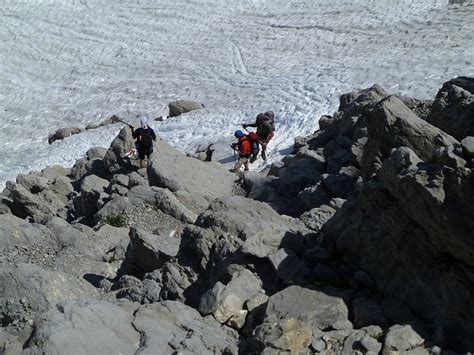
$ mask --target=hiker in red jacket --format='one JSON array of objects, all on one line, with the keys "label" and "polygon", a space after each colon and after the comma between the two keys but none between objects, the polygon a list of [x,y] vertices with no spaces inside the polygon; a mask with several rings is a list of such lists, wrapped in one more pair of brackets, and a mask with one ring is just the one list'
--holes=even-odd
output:
[{"label": "hiker in red jacket", "polygon": [[234,134],[235,137],[238,138],[238,142],[231,145],[231,147],[239,153],[239,159],[236,163],[233,169],[233,173],[238,173],[243,164],[244,166],[244,171],[249,171],[249,160],[251,156],[251,145],[249,140],[245,134],[242,131],[238,130]]}]

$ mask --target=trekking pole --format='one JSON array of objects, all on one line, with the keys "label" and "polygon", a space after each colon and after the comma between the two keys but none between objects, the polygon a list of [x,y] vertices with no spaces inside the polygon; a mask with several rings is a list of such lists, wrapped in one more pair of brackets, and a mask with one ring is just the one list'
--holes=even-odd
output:
[{"label": "trekking pole", "polygon": [[131,124],[124,121],[120,119],[117,119],[117,121],[127,125],[127,126],[132,127],[133,127]]}]

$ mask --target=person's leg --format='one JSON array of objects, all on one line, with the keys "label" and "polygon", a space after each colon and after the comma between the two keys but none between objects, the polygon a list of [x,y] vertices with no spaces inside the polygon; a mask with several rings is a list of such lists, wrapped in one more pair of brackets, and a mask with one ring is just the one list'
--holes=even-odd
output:
[{"label": "person's leg", "polygon": [[249,169],[249,160],[247,157],[246,160],[244,164],[244,171],[248,171]]},{"label": "person's leg", "polygon": [[236,164],[235,165],[233,171],[234,173],[238,173],[240,169],[245,163],[247,159],[247,158],[240,157]]},{"label": "person's leg", "polygon": [[146,151],[145,153],[142,148],[138,151],[139,159],[139,167],[142,168],[146,167],[145,162]]},{"label": "person's leg", "polygon": [[267,143],[262,143],[261,146],[261,156],[263,160],[266,160],[266,153]]}]

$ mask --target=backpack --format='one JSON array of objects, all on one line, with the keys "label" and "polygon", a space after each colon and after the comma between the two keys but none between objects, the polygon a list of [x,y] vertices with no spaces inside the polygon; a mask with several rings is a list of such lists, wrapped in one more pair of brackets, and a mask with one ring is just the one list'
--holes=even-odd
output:
[{"label": "backpack", "polygon": [[251,151],[251,155],[257,155],[259,152],[259,137],[255,132],[251,132],[247,135],[246,136],[250,143]]},{"label": "backpack", "polygon": [[270,123],[272,127],[273,131],[275,131],[275,116],[273,111],[268,111],[264,113],[264,115],[266,118],[266,122]]},{"label": "backpack", "polygon": [[150,129],[148,128],[146,129],[141,129],[140,132],[140,145],[148,149],[152,147],[153,145],[153,138],[150,132]]}]

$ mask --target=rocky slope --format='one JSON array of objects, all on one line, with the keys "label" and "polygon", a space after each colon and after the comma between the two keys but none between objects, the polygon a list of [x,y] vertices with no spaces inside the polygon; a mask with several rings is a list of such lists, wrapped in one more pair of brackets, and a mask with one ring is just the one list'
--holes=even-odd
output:
[{"label": "rocky slope", "polygon": [[295,152],[270,168],[268,175],[249,173],[239,178],[218,164],[185,156],[160,140],[146,170],[137,169],[137,162],[124,156],[134,146],[130,131],[125,127],[107,149],[92,149],[69,170],[58,166],[16,177],[16,182],[9,182],[0,197],[0,352],[33,354],[240,353],[410,354],[449,353],[447,349],[466,352],[474,349],[474,297],[473,193],[474,141],[474,79],[458,78],[445,83],[433,102],[389,95],[379,86],[341,96],[340,108],[334,115],[321,117],[319,131],[310,136],[295,139]]}]

